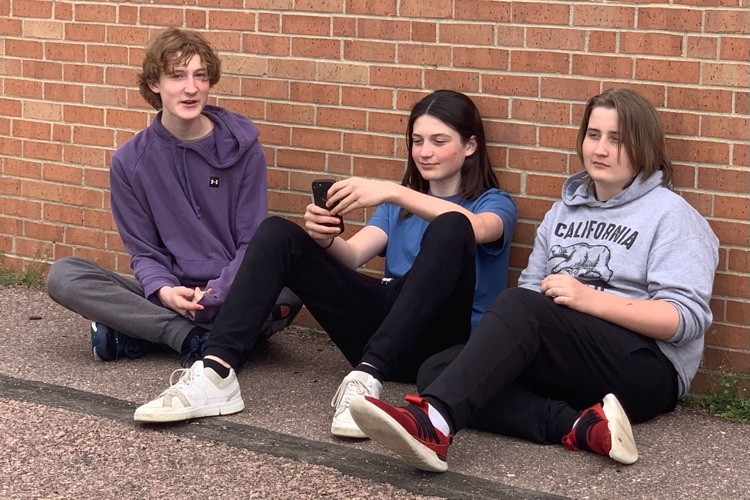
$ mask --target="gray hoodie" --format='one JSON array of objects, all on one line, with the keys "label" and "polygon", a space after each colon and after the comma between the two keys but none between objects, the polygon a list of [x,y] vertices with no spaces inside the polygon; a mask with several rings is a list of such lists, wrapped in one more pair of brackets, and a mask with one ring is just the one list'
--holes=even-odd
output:
[{"label": "gray hoodie", "polygon": [[663,174],[660,170],[646,180],[640,174],[629,187],[605,202],[598,201],[588,187],[590,178],[584,171],[571,176],[563,186],[562,199],[553,205],[538,228],[533,250],[526,269],[520,275],[519,286],[539,291],[541,280],[549,274],[568,273],[594,288],[626,297],[664,300],[673,304],[679,312],[679,325],[673,337],[667,341],[657,341],[658,346],[673,364],[679,378],[679,398],[686,394],[699,366],[703,351],[705,333],[712,323],[712,313],[709,307],[715,273],[718,263],[718,240],[705,219],[679,195],[661,185]]}]

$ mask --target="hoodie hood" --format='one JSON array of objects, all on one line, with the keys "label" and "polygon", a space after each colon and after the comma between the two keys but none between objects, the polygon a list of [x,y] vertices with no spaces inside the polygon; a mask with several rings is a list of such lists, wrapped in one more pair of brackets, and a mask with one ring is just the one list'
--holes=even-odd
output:
[{"label": "hoodie hood", "polygon": [[582,206],[608,208],[624,205],[643,196],[658,187],[662,185],[663,172],[659,169],[648,178],[644,178],[643,173],[639,173],[630,185],[612,198],[603,202],[597,200],[591,187],[591,180],[587,172],[583,171],[573,175],[566,180],[562,189],[562,201],[569,206]]},{"label": "hoodie hood", "polygon": [[190,162],[188,158],[190,154],[197,154],[210,166],[219,169],[226,169],[235,165],[246,152],[257,142],[259,131],[247,117],[229,112],[216,106],[206,105],[201,113],[210,118],[214,125],[212,132],[206,137],[192,141],[183,141],[173,136],[161,123],[162,111],[158,113],[154,122],[154,131],[161,139],[169,143],[170,148],[182,190],[197,217],[201,218],[201,208],[194,195],[187,169]]}]

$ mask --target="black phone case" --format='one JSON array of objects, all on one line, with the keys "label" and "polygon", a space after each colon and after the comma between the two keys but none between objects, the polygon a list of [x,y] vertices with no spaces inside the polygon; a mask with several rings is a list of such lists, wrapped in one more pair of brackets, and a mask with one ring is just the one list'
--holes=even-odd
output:
[{"label": "black phone case", "polygon": [[[322,208],[330,209],[326,206],[327,198],[327,192],[335,181],[331,179],[320,179],[312,181],[312,191],[314,204]],[[344,231],[344,224],[342,216],[338,216],[340,222],[338,225],[342,234]],[[329,225],[332,227],[336,227],[336,225]]]}]

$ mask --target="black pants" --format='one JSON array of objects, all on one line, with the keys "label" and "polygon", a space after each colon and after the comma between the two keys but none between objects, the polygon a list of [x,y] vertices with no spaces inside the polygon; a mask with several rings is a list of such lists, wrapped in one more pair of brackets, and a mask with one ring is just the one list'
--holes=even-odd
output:
[{"label": "black pants", "polygon": [[231,289],[209,337],[204,354],[217,356],[238,368],[258,339],[259,331],[281,289],[286,286],[299,296],[310,312],[353,366],[361,362],[369,362],[391,380],[413,381],[422,362],[430,356],[454,345],[466,342],[471,328],[471,317],[475,278],[475,241],[470,222],[461,214],[453,212],[441,215],[432,221],[422,237],[420,251],[408,273],[400,278],[387,282],[346,267],[329,255],[299,226],[282,218],[272,217],[263,221],[250,243]]},{"label": "black pants", "polygon": [[598,402],[608,393],[615,393],[633,423],[642,422],[673,409],[677,401],[678,387],[676,371],[654,340],[595,317],[558,305],[541,293],[521,288],[512,288],[501,293],[489,308],[474,330],[465,346],[455,346],[428,359],[419,371],[417,386],[421,395],[429,399],[450,421],[455,432],[467,426],[539,442],[559,444],[582,410]]}]

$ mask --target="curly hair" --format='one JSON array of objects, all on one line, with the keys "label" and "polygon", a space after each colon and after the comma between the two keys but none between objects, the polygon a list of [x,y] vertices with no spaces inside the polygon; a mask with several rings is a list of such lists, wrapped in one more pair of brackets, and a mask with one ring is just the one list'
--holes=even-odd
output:
[{"label": "curly hair", "polygon": [[199,56],[205,66],[209,79],[209,84],[212,88],[221,78],[221,62],[214,50],[206,40],[198,33],[194,31],[175,28],[170,28],[157,36],[148,47],[142,66],[142,71],[138,76],[139,90],[144,99],[156,110],[162,109],[162,102],[160,94],[152,91],[149,85],[158,82],[163,74],[172,74],[174,66],[185,62],[195,55]]}]

